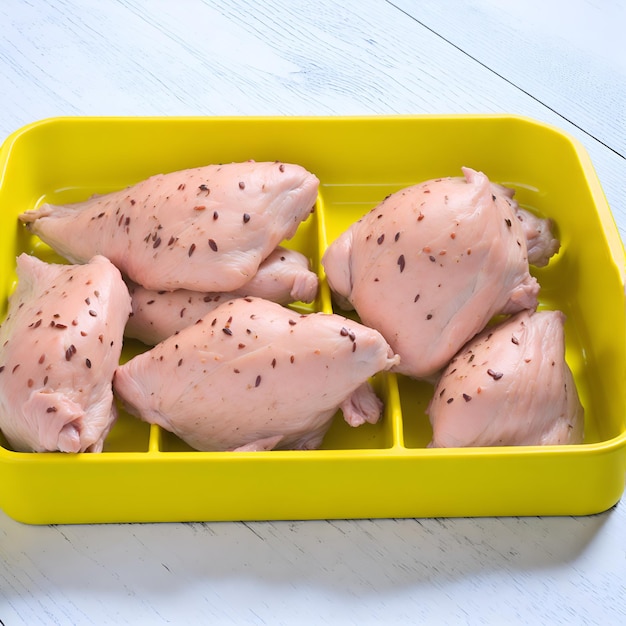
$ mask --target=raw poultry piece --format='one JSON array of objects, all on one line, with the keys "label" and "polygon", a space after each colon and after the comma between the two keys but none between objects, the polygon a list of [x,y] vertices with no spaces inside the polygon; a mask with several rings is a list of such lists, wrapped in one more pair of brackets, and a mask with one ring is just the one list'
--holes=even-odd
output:
[{"label": "raw poultry piece", "polygon": [[117,416],[112,389],[113,374],[118,364],[122,346],[123,329],[131,310],[128,291],[119,271],[104,257],[96,256],[87,264],[81,266],[48,264],[24,253],[17,258],[18,285],[9,302],[9,312],[0,329],[0,428],[13,449],[20,451],[100,452],[104,441]]},{"label": "raw poultry piece", "polygon": [[469,339],[482,330],[493,316],[500,313],[510,313],[537,307],[538,282],[529,274],[526,243],[521,225],[508,198],[497,194],[486,175],[463,167],[464,177],[440,178],[406,188],[391,195],[331,243],[322,260],[330,286],[340,307],[354,307],[363,323],[380,331],[401,359],[395,371],[426,380],[436,374]]},{"label": "raw poultry piece", "polygon": [[282,304],[287,304],[297,301],[312,302],[317,294],[318,286],[318,276],[310,270],[308,259],[299,252],[279,246],[262,262],[253,278],[237,290],[230,292],[199,292],[183,289],[172,291],[150,290],[135,284],[128,286],[132,299],[132,314],[126,327],[125,336],[136,338],[149,345],[154,345],[195,322],[222,303],[237,297],[250,296],[260,297]]},{"label": "raw poultry piece", "polygon": [[560,241],[553,235],[553,225],[552,220],[545,218],[540,218],[528,211],[519,207],[516,208],[516,216],[522,225],[527,245],[528,253],[528,260],[531,265],[538,267],[543,267],[547,265],[549,261],[560,249]]},{"label": "raw poultry piece", "polygon": [[436,386],[433,397],[427,410],[433,427],[432,447],[489,446],[568,444],[580,443],[583,439],[584,415],[572,374],[565,360],[564,315],[559,311],[544,311],[533,312],[523,311],[494,327],[486,329],[465,346],[446,368]]},{"label": "raw poultry piece", "polygon": [[553,233],[554,223],[548,218],[541,218],[529,211],[520,207],[514,198],[514,189],[494,183],[492,185],[495,196],[507,198],[522,226],[527,245],[529,264],[539,267],[543,267],[547,265],[551,257],[555,255],[560,249],[560,242]]},{"label": "raw poultry piece", "polygon": [[250,161],[203,167],[156,175],[133,186],[75,204],[58,206],[45,204],[35,211],[24,212],[19,217],[39,237],[71,262],[82,263],[98,253],[106,256],[131,280],[152,290],[186,288],[201,291],[224,291],[237,289],[251,279],[260,264],[282,240],[291,238],[315,205],[319,180],[300,165]]},{"label": "raw poultry piece", "polygon": [[337,409],[343,410],[345,420],[352,426],[377,422],[381,413],[381,403],[368,383],[369,377],[396,364],[398,360],[379,332],[337,315],[320,313],[300,315],[278,304],[256,298],[241,298],[224,303],[204,318],[118,368],[114,380],[115,391],[131,413],[150,423],[154,423],[174,433],[194,448],[207,451],[230,450],[311,449],[319,447]]}]

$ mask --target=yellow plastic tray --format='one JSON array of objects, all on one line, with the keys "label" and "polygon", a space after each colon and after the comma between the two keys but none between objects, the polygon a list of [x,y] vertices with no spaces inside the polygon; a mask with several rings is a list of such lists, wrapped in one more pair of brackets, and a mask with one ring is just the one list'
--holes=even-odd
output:
[{"label": "yellow plastic tray", "polygon": [[[556,128],[511,115],[316,118],[55,118],[31,124],[9,136],[0,151],[0,301],[4,317],[7,297],[15,285],[15,256],[24,250],[51,261],[59,259],[18,223],[17,214],[45,202],[71,202],[128,185],[152,174],[211,163],[255,159],[300,163],[322,180],[317,209],[289,244],[309,256],[322,279],[321,294],[311,309],[331,311],[330,295],[319,262],[325,247],[353,221],[396,189],[430,178],[460,174],[461,165],[484,171],[492,180],[514,187],[520,204],[555,220],[563,249],[548,267],[534,272],[542,286],[541,305],[566,312],[567,359],[573,371],[586,412],[585,444],[571,446],[426,449],[432,431],[424,412],[432,387],[392,374],[379,375],[374,382],[387,407],[381,423],[352,429],[337,415],[320,451],[194,452],[172,435],[122,413],[101,454],[17,453],[0,436],[0,506],[8,515],[26,523],[69,523],[387,517],[589,514],[609,509],[623,494],[626,468],[626,334],[624,281],[626,264],[624,248],[589,157],[579,143]],[[141,344],[128,343],[123,358],[133,355]]]}]

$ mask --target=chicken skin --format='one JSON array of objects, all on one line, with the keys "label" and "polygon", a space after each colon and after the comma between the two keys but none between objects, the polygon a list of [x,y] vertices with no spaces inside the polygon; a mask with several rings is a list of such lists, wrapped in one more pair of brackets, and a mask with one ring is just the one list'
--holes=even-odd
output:
[{"label": "chicken skin", "polygon": [[329,284],[340,307],[353,307],[364,324],[380,331],[401,359],[395,371],[417,378],[430,379],[440,371],[466,342],[483,329],[494,315],[536,308],[539,285],[529,272],[526,242],[520,221],[516,218],[512,201],[506,194],[498,192],[485,175],[463,167],[464,176],[432,180],[403,189],[391,195],[331,243],[322,260]]},{"label": "chicken skin", "polygon": [[74,263],[82,263],[98,253],[106,256],[132,281],[149,289],[168,290],[183,288],[201,291],[227,291],[239,288],[251,279],[264,259],[284,240],[292,237],[300,224],[311,212],[316,200],[319,180],[300,165],[249,161],[219,165],[214,165],[153,176],[131,187],[74,204],[58,206],[45,204],[36,210],[23,213],[19,217],[37,235],[60,254]]},{"label": "chicken skin", "polygon": [[533,312],[523,311],[492,328],[486,329],[465,346],[446,368],[436,386],[433,397],[427,410],[433,427],[433,437],[430,447],[496,446],[567,444],[579,443],[583,441],[584,415],[572,374],[565,360],[564,315],[559,311],[544,311]]},{"label": "chicken skin", "polygon": [[100,452],[104,441],[117,416],[111,382],[121,354],[123,330],[131,310],[130,297],[119,271],[104,257],[96,256],[88,263],[80,266],[48,264],[23,253],[17,258],[18,285],[9,302],[8,314],[0,329],[0,428],[13,449],[19,451]]},{"label": "chicken skin", "polygon": [[282,304],[288,304],[296,301],[311,302],[315,299],[318,289],[318,276],[310,270],[308,259],[299,252],[280,246],[263,261],[254,277],[242,287],[231,292],[205,293],[182,289],[170,292],[150,290],[134,284],[129,285],[133,311],[125,330],[125,336],[138,339],[148,345],[154,345],[186,327],[196,322],[222,303],[237,297],[252,296],[264,298]]},{"label": "chicken skin", "polygon": [[278,304],[263,299],[246,297],[225,302],[198,322],[120,366],[114,377],[114,391],[131,413],[174,433],[195,449],[205,451],[291,449],[311,449],[319,447],[337,409],[342,408],[345,420],[353,427],[380,419],[382,404],[367,381],[371,376],[396,364],[398,360],[379,332],[337,315],[320,313],[300,315]]}]

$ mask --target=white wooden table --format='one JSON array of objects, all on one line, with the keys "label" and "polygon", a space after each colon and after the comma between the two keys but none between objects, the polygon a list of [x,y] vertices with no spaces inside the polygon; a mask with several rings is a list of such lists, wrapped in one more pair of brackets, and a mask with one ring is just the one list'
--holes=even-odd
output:
[{"label": "white wooden table", "polygon": [[[255,115],[509,112],[528,116],[556,125],[581,140],[591,155],[622,236],[626,240],[626,3],[620,0],[572,0],[565,8],[561,0],[479,1],[287,0],[198,0],[38,1],[4,0],[0,5],[0,138],[34,120],[55,115]],[[25,526],[0,513],[0,619],[5,626],[47,624],[371,624],[375,623],[522,624],[626,624],[626,500],[604,514],[577,518],[434,519],[69,526]]]}]

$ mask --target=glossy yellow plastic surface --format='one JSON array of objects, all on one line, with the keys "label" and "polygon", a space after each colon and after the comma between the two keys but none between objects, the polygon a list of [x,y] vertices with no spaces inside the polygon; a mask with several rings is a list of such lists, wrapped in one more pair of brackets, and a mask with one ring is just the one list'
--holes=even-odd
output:
[{"label": "glossy yellow plastic surface", "polygon": [[[555,221],[563,248],[545,269],[533,270],[542,287],[540,305],[566,312],[567,357],[586,411],[585,444],[570,446],[426,449],[432,431],[424,411],[433,388],[391,373],[377,376],[374,385],[387,406],[381,423],[350,429],[338,413],[320,451],[195,452],[172,435],[122,413],[101,454],[15,453],[0,436],[0,507],[13,518],[28,523],[68,523],[388,517],[591,514],[605,510],[621,499],[626,469],[626,335],[624,282],[626,263],[622,243],[590,160],[581,145],[558,129],[521,117],[482,115],[325,118],[57,118],[31,124],[11,135],[0,150],[0,301],[4,317],[7,297],[15,285],[15,256],[24,250],[54,262],[60,259],[18,223],[17,214],[44,202],[71,202],[126,186],[156,173],[213,163],[251,159],[298,162],[322,180],[317,209],[288,244],[309,256],[321,277],[320,257],[330,241],[393,190],[427,179],[459,174],[462,165],[484,171],[492,180],[515,188],[519,204]],[[331,310],[332,303],[325,281],[315,304],[303,310]],[[127,343],[124,359],[137,352],[140,343]]]}]

